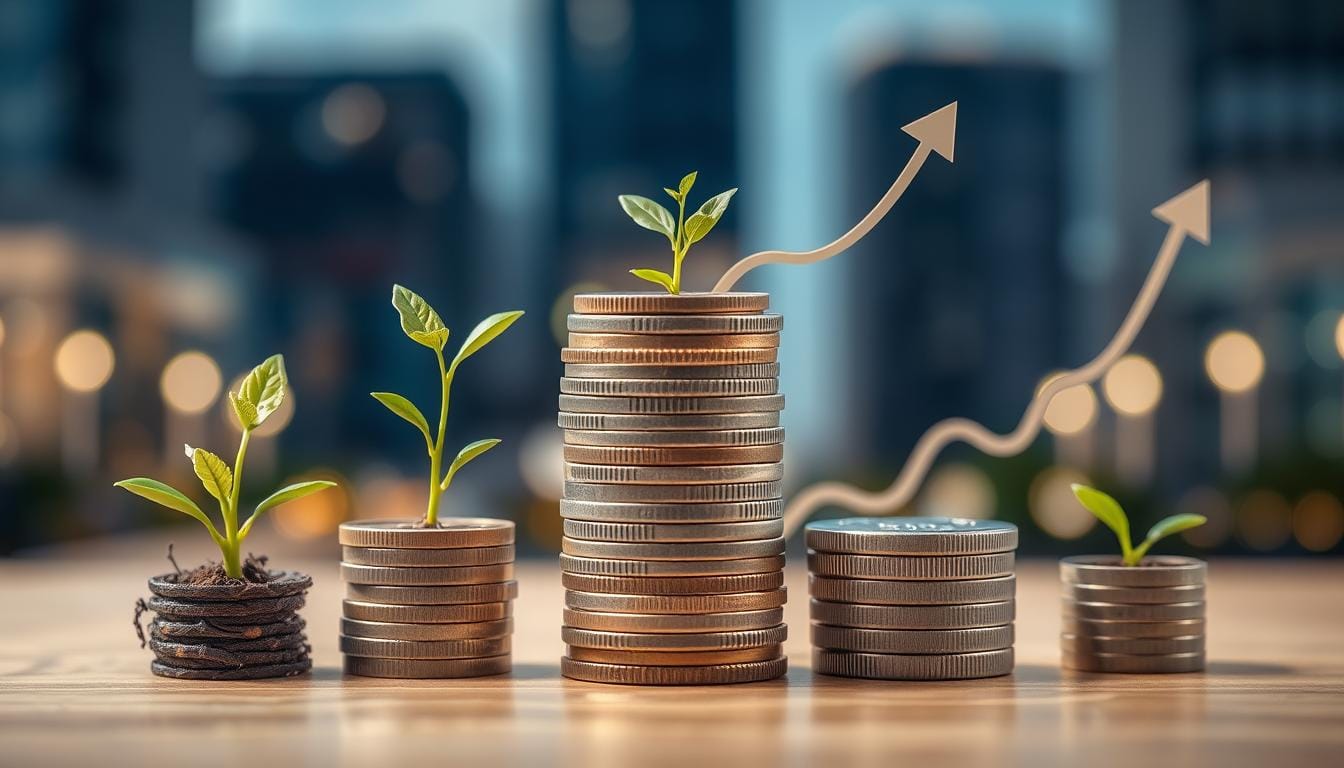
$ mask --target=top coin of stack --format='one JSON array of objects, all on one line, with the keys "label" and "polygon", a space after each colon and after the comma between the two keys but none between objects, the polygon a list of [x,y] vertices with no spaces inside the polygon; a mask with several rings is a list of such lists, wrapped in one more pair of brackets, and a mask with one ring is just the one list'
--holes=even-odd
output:
[{"label": "top coin of stack", "polygon": [[347,586],[347,599],[343,601],[340,644],[348,674],[394,678],[452,678],[499,674],[511,670],[512,601],[517,595],[517,582],[513,580],[514,522],[487,518],[446,518],[433,527],[399,521],[364,521],[343,523],[338,530],[343,553],[341,571]]},{"label": "top coin of stack", "polygon": [[859,518],[819,521],[806,526],[809,561],[814,672],[851,677],[909,680],[952,680],[1002,675],[1012,672],[1015,604],[1014,552],[1018,539],[1016,526],[1004,522],[950,518],[910,517],[881,519]]},{"label": "top coin of stack", "polygon": [[563,674],[586,681],[635,684],[706,684],[758,681],[778,677],[787,670],[781,647],[787,629],[782,624],[784,547],[780,485],[783,453],[777,356],[782,317],[766,313],[766,294],[629,294],[578,295],[568,320],[569,344],[561,353],[566,366],[561,385],[559,423],[564,431],[565,493],[561,505],[565,534],[561,559],[566,593]]}]

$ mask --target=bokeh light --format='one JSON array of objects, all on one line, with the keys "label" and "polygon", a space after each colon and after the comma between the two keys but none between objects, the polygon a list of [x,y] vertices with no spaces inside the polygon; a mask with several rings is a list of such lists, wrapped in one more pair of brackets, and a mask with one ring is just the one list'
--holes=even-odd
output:
[{"label": "bokeh light", "polygon": [[1182,537],[1191,545],[1205,549],[1213,549],[1225,543],[1232,532],[1233,522],[1233,509],[1227,496],[1216,488],[1205,486],[1198,486],[1187,491],[1176,503],[1176,512],[1184,514],[1195,514],[1204,516],[1208,521],[1203,525],[1183,532]]},{"label": "bokeh light", "polygon": [[1053,466],[1042,471],[1033,480],[1028,489],[1028,504],[1029,514],[1039,527],[1052,537],[1065,540],[1077,539],[1089,532],[1096,524],[1096,518],[1078,502],[1071,489],[1073,483],[1087,484],[1091,482],[1085,474],[1073,468],[1061,466]]},{"label": "bokeh light", "polygon": [[337,87],[327,96],[322,105],[321,118],[323,128],[332,139],[341,145],[352,146],[366,142],[375,136],[382,127],[386,114],[386,107],[382,96],[367,84],[353,83]]},{"label": "bokeh light", "polygon": [[12,421],[2,412],[0,412],[0,466],[4,466],[13,462],[18,455],[19,446],[17,432]]},{"label": "bokeh light", "polygon": [[107,339],[98,332],[90,330],[79,330],[70,334],[59,344],[54,361],[55,372],[62,385],[76,392],[93,392],[102,388],[108,381],[115,366],[114,353]]},{"label": "bokeh light", "polygon": [[[1079,384],[1065,389],[1054,396],[1047,406],[1044,416],[1045,425],[1049,431],[1056,435],[1072,435],[1084,431],[1093,423],[1097,413],[1097,398],[1091,386],[1087,384]],[[1039,392],[1060,374],[1053,374],[1045,379],[1038,388]]]},{"label": "bokeh light", "polygon": [[192,350],[177,354],[165,367],[160,378],[160,390],[165,403],[174,410],[186,414],[198,414],[207,410],[219,397],[222,381],[220,368],[211,357],[200,351]]},{"label": "bokeh light", "polygon": [[1251,491],[1243,498],[1236,511],[1236,530],[1238,537],[1248,548],[1263,552],[1274,551],[1284,546],[1292,537],[1292,507],[1282,495],[1267,489],[1257,489]]},{"label": "bokeh light", "polygon": [[1206,372],[1210,379],[1219,389],[1234,393],[1246,392],[1256,387],[1260,382],[1265,370],[1264,354],[1259,345],[1252,337],[1242,331],[1227,331],[1218,335],[1208,346],[1205,357]]},{"label": "bokeh light", "polygon": [[347,480],[331,470],[318,469],[299,478],[291,478],[284,481],[281,486],[308,480],[329,480],[337,483],[336,487],[327,489],[280,505],[268,513],[275,528],[282,536],[293,540],[306,541],[331,536],[337,528],[349,516],[350,500]]},{"label": "bokeh light", "polygon": [[1162,378],[1157,368],[1148,358],[1138,355],[1126,355],[1116,362],[1104,376],[1102,389],[1107,402],[1119,413],[1135,416],[1146,414],[1155,409],[1161,398],[1163,389]]},{"label": "bokeh light", "polygon": [[1292,519],[1293,532],[1297,541],[1303,548],[1315,552],[1326,552],[1335,548],[1344,536],[1344,508],[1339,499],[1332,494],[1324,491],[1313,491],[1304,495],[1294,507]]},{"label": "bokeh light", "polygon": [[1337,322],[1335,332],[1335,336],[1336,350],[1341,357],[1344,358],[1344,313],[1341,313]]},{"label": "bokeh light", "polygon": [[5,338],[5,326],[3,318],[4,317],[0,317],[0,347],[3,347]]},{"label": "bokeh light", "polygon": [[518,454],[519,470],[524,483],[536,498],[549,500],[559,500],[563,492],[563,438],[560,431],[553,423],[543,422],[531,428],[522,439]]},{"label": "bokeh light", "polygon": [[996,509],[996,495],[994,487],[988,476],[977,467],[962,463],[949,463],[939,468],[932,473],[916,505],[920,515],[984,519],[993,517]]}]

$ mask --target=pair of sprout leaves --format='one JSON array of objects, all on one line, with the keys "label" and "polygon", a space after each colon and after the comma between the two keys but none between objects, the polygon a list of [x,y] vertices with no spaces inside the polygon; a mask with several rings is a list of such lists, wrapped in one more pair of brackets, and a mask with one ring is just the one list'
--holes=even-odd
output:
[{"label": "pair of sprout leaves", "polygon": [[1132,545],[1129,521],[1123,509],[1113,497],[1101,491],[1079,484],[1073,484],[1071,488],[1076,497],[1083,506],[1115,533],[1121,545],[1123,566],[1137,566],[1156,542],[1171,535],[1200,526],[1207,522],[1207,517],[1195,514],[1177,514],[1160,520],[1150,528],[1144,541],[1137,548]]},{"label": "pair of sprout leaves", "polygon": [[659,270],[643,268],[630,270],[631,274],[664,287],[670,294],[679,294],[681,290],[682,264],[691,246],[708,235],[724,214],[737,187],[709,198],[689,218],[685,217],[686,200],[698,174],[693,171],[682,178],[677,189],[664,188],[665,192],[678,204],[678,214],[674,220],[671,212],[655,201],[638,195],[620,195],[618,200],[622,208],[637,225],[668,237],[674,256],[673,270],[671,274]]}]

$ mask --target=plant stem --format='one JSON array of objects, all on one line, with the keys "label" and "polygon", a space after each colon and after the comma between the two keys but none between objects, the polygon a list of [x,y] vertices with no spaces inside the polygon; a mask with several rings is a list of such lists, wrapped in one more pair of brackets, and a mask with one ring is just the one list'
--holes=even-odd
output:
[{"label": "plant stem", "polygon": [[220,506],[225,525],[225,539],[228,547],[221,547],[226,575],[235,578],[242,578],[242,572],[240,554],[242,541],[239,536],[238,515],[237,513],[246,455],[252,429],[244,428],[241,437],[233,471],[233,486],[228,502]]},{"label": "plant stem", "polygon": [[678,217],[676,235],[673,242],[674,262],[672,294],[680,294],[681,270],[682,263],[685,253],[683,246],[685,236],[683,224],[684,220],[685,195],[680,195],[678,199]]},{"label": "plant stem", "polygon": [[438,511],[442,492],[440,476],[442,471],[442,462],[450,395],[451,378],[441,350],[435,350],[440,372],[441,390],[441,409],[436,440],[431,456],[430,481],[428,504],[424,522],[426,526],[436,526],[438,521]]}]

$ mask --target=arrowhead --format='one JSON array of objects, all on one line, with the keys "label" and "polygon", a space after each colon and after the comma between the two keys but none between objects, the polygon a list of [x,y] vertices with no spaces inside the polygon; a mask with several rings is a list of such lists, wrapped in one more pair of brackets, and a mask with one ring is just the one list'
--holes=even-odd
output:
[{"label": "arrowhead", "polygon": [[929,147],[950,162],[953,162],[957,106],[955,101],[939,109],[902,127],[903,131]]},{"label": "arrowhead", "polygon": [[1198,183],[1152,210],[1154,216],[1183,231],[1206,245],[1210,242],[1209,208],[1210,184],[1207,179]]}]

